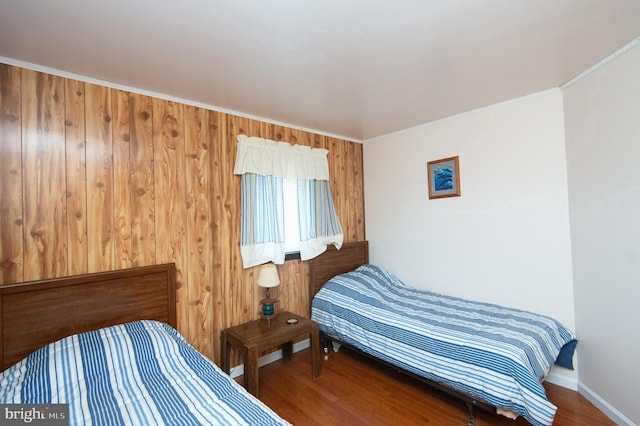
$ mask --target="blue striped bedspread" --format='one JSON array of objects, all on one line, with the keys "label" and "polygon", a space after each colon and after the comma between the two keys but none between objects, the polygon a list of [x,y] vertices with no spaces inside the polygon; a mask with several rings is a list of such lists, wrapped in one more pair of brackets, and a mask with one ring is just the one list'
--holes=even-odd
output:
[{"label": "blue striped bedspread", "polygon": [[55,403],[70,403],[70,425],[284,425],[288,424],[189,344],[176,330],[164,323],[153,321],[137,321],[70,336],[43,347],[0,374],[0,403],[50,404]]},{"label": "blue striped bedspread", "polygon": [[548,400],[542,383],[564,346],[570,347],[570,359],[576,342],[576,336],[556,320],[529,312],[447,296],[408,286],[386,270],[373,265],[363,265],[354,271],[332,278],[315,296],[312,303],[312,319],[319,323],[320,330],[328,335],[389,363],[505,410],[521,415],[533,425],[551,425],[557,408]]}]

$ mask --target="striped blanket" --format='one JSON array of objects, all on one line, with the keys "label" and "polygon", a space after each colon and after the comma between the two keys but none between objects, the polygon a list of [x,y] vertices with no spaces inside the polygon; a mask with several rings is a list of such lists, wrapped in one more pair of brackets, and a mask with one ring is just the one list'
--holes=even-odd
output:
[{"label": "striped blanket", "polygon": [[524,311],[446,296],[407,286],[389,272],[372,265],[363,265],[354,271],[332,278],[315,296],[312,303],[312,318],[319,323],[320,330],[330,336],[389,363],[505,410],[521,415],[534,425],[551,425],[557,409],[547,398],[541,383],[565,345],[570,350],[567,358],[571,359],[576,340],[575,335],[554,319]]},{"label": "striped blanket", "polygon": [[179,333],[167,324],[153,321],[137,321],[67,337],[42,348],[0,374],[0,404],[42,404],[69,403],[69,424],[104,425],[282,425],[288,424],[187,343]]}]

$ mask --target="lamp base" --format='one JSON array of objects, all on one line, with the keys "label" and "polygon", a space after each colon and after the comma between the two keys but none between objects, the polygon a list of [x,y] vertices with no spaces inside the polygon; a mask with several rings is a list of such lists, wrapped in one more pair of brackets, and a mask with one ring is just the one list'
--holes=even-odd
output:
[{"label": "lamp base", "polygon": [[275,313],[275,303],[278,302],[278,298],[265,298],[260,301],[260,302],[262,306],[261,312],[264,316],[268,316],[271,315]]},{"label": "lamp base", "polygon": [[267,327],[270,327],[272,321],[276,319],[278,315],[276,313],[269,315],[267,315],[261,314],[261,320],[267,323]]}]

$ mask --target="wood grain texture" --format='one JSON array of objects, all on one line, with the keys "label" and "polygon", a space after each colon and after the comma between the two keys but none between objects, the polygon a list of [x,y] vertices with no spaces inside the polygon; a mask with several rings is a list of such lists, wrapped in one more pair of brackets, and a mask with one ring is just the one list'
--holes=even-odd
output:
[{"label": "wood grain texture", "polygon": [[226,136],[226,115],[213,111],[207,111],[207,123],[210,140],[209,147],[210,152],[209,161],[210,194],[211,238],[210,242],[212,258],[211,262],[212,272],[210,284],[212,288],[212,308],[210,312],[213,335],[212,343],[213,347],[213,359],[220,360],[219,345],[215,344],[220,335],[220,331],[233,323],[232,321],[227,322],[225,315],[228,289],[232,283],[230,273],[229,262],[225,261],[227,254],[227,243],[225,239],[226,235],[222,225],[223,203],[223,177],[220,170],[220,161]]},{"label": "wood grain texture", "polygon": [[113,232],[114,242],[114,268],[119,269],[132,267],[132,249],[131,202],[132,198],[131,189],[131,166],[130,159],[131,155],[130,140],[129,112],[130,108],[128,93],[120,90],[112,90],[113,108],[113,167],[114,189],[113,197],[114,203],[114,228]]},{"label": "wood grain texture", "polygon": [[228,325],[243,323],[256,318],[257,314],[258,299],[256,294],[257,288],[255,282],[254,269],[257,273],[258,268],[242,269],[239,239],[231,236],[240,236],[240,219],[241,205],[240,176],[233,175],[233,166],[235,162],[236,148],[236,137],[240,134],[247,134],[249,120],[243,117],[227,116],[226,139],[231,143],[222,144],[219,167],[221,179],[231,179],[231,185],[226,185],[220,189],[222,196],[222,209],[221,216],[224,227],[221,231],[225,237],[224,256],[230,257],[229,274],[230,280],[226,295],[227,301],[225,305],[225,319]]},{"label": "wood grain texture", "polygon": [[30,280],[67,275],[67,239],[65,171],[64,78],[37,72],[22,70],[22,141],[23,213],[25,230],[24,280]]},{"label": "wood grain texture", "polygon": [[175,264],[165,264],[146,267],[57,278],[0,286],[0,369],[4,370],[31,352],[49,343],[70,335],[124,322],[145,319],[167,322],[175,327],[176,320],[175,299]]},{"label": "wood grain texture", "polygon": [[[363,148],[362,144],[345,144],[348,152],[347,159],[347,165],[345,171],[347,186],[347,206],[354,206],[352,205],[364,206],[364,180],[362,164],[363,164]],[[364,209],[353,209],[349,208],[346,214],[347,218],[344,228],[350,234],[345,236],[347,241],[362,241],[366,239],[364,217]]]},{"label": "wood grain texture", "polygon": [[68,275],[74,275],[88,272],[87,218],[86,165],[85,120],[85,88],[84,83],[75,80],[65,79],[65,143],[66,159],[65,157],[67,219]]},{"label": "wood grain texture", "polygon": [[0,282],[19,282],[23,280],[24,241],[23,236],[23,209],[22,170],[21,160],[22,156],[21,135],[21,69],[0,63]]},{"label": "wood grain texture", "polygon": [[209,129],[207,121],[207,110],[189,106],[185,110],[186,190],[187,246],[188,250],[186,274],[186,280],[189,284],[187,290],[187,305],[189,320],[189,326],[186,336],[191,341],[197,342],[197,349],[205,353],[212,353],[215,342],[209,338],[212,327],[212,285],[211,281],[212,273],[212,251],[209,242],[211,238],[210,183],[209,166]]},{"label": "wood grain texture", "polygon": [[[194,346],[216,361],[220,359],[218,342],[221,329],[258,318],[262,292],[255,284],[258,268],[243,269],[239,245],[241,200],[240,177],[233,174],[238,133],[328,149],[333,197],[346,239],[364,237],[361,144],[261,121],[31,71],[7,65],[0,65],[0,105],[3,113],[0,123],[0,165],[2,174],[0,208],[0,285],[77,273],[103,271],[175,261],[178,272],[178,328]],[[289,261],[278,267],[282,284],[275,290],[281,300],[277,308],[308,316],[309,262]]]},{"label": "wood grain texture", "polygon": [[146,96],[128,93],[129,105],[130,158],[131,184],[131,224],[132,266],[138,266],[148,265],[156,263],[156,231],[154,169],[154,152],[152,99]]},{"label": "wood grain texture", "polygon": [[108,88],[92,84],[85,84],[86,127],[87,173],[87,227],[89,272],[109,271],[115,267],[114,236],[114,179],[113,164],[111,92]]},{"label": "wood grain texture", "polygon": [[162,263],[175,261],[177,273],[176,277],[178,309],[178,325],[184,324],[187,331],[189,322],[188,301],[188,288],[185,281],[186,258],[187,254],[186,221],[186,208],[185,157],[183,104],[152,99],[153,115],[154,153],[154,173],[155,193],[157,204],[163,207],[156,212],[156,260]]}]

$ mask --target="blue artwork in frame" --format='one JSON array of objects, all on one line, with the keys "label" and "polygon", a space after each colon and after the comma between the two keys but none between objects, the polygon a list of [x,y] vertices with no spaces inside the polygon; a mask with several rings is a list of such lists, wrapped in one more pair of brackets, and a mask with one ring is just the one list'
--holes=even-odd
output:
[{"label": "blue artwork in frame", "polygon": [[458,156],[427,162],[429,193],[429,199],[460,196],[459,162]]}]

